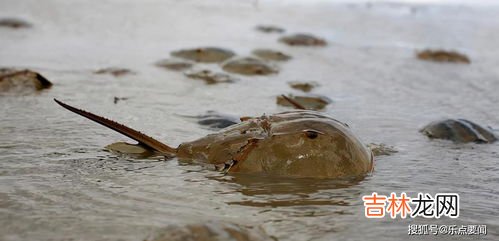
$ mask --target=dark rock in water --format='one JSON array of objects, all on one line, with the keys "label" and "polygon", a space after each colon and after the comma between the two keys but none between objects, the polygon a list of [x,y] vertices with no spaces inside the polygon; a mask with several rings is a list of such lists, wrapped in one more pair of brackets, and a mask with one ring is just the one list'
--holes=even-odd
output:
[{"label": "dark rock in water", "polygon": [[258,31],[266,33],[282,33],[286,31],[282,28],[276,26],[268,25],[258,25],[256,28]]},{"label": "dark rock in water", "polygon": [[174,51],[170,55],[181,58],[198,62],[207,63],[213,63],[222,62],[234,56],[236,54],[229,50],[220,48],[212,47],[204,47],[206,48],[201,48],[189,49]]},{"label": "dark rock in water", "polygon": [[36,91],[46,89],[51,87],[52,83],[42,75],[36,72],[29,70],[19,70],[7,68],[0,68],[0,92],[15,92],[19,93]]},{"label": "dark rock in water", "polygon": [[[329,104],[333,101],[332,100],[324,96],[315,95],[303,96],[298,96],[288,95],[287,98],[288,98],[292,101],[295,102],[302,107],[309,110],[319,110],[323,109]],[[294,104],[282,96],[278,96],[277,99],[277,104],[284,106],[294,107],[300,109]]]},{"label": "dark rock in water", "polygon": [[31,26],[31,24],[25,21],[20,19],[10,18],[3,18],[5,19],[0,19],[0,27],[15,28],[13,29],[24,28],[30,28]]},{"label": "dark rock in water", "polygon": [[315,82],[303,82],[293,81],[295,82],[291,82],[287,83],[289,84],[291,88],[300,90],[304,92],[309,92],[314,88],[318,86],[320,86]]},{"label": "dark rock in water", "polygon": [[498,139],[491,130],[482,127],[470,121],[463,119],[445,119],[447,120],[436,121],[429,124],[419,131],[431,138],[451,140],[458,143],[476,142],[477,143],[490,143],[494,142]]},{"label": "dark rock in water", "polygon": [[154,152],[154,151],[143,146],[139,144],[131,144],[124,142],[117,142],[106,146],[105,149],[113,153],[121,155],[124,155],[136,158],[146,158],[155,156],[159,156],[159,153]]},{"label": "dark rock in water", "polygon": [[146,239],[149,241],[277,241],[274,237],[270,236],[261,228],[241,226],[242,225],[231,223],[224,223],[211,221],[197,224],[192,224],[183,226],[173,225],[160,230],[152,239]]},{"label": "dark rock in water", "polygon": [[293,46],[323,46],[327,45],[327,42],[323,39],[307,34],[295,34],[293,35],[285,36],[280,38],[279,41],[287,44]]},{"label": "dark rock in water", "polygon": [[106,68],[100,69],[94,72],[96,74],[110,74],[116,77],[119,77],[131,74],[134,74],[134,72],[128,69],[112,67],[108,67],[110,68]]},{"label": "dark rock in water", "polygon": [[165,68],[171,70],[180,71],[188,69],[189,69],[194,65],[190,62],[182,61],[178,60],[167,59],[159,61],[155,64],[158,68],[159,67]]},{"label": "dark rock in water", "polygon": [[262,59],[274,61],[286,61],[292,58],[290,56],[279,51],[272,50],[268,49],[257,49],[253,51],[252,50],[253,55],[254,55]]},{"label": "dark rock in water", "polygon": [[380,144],[371,143],[367,145],[375,156],[390,155],[398,152],[394,147],[390,146],[388,146],[382,143]]},{"label": "dark rock in water", "polygon": [[208,111],[206,114],[198,116],[195,117],[198,118],[198,124],[205,126],[207,126],[212,129],[222,129],[229,126],[236,124],[240,122],[239,119],[231,116],[225,115],[212,111]]},{"label": "dark rock in water", "polygon": [[422,60],[428,61],[441,62],[461,63],[465,63],[468,64],[471,62],[469,58],[465,55],[457,52],[452,51],[438,50],[425,50],[417,53],[417,57]]},{"label": "dark rock in water", "polygon": [[261,60],[255,58],[247,57],[245,58],[241,58],[229,61],[222,66],[223,70],[227,72],[250,76],[255,75],[268,75],[273,74],[278,72],[278,70],[272,66]]},{"label": "dark rock in water", "polygon": [[193,79],[198,79],[203,80],[208,84],[229,83],[236,81],[236,79],[229,75],[228,74],[220,73],[213,72],[209,70],[202,70],[198,71],[193,71],[185,73],[186,76]]}]

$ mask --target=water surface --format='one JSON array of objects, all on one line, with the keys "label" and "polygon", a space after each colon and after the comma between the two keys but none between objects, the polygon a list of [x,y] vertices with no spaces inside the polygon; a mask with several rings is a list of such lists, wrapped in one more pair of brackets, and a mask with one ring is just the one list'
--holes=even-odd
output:
[{"label": "water surface", "polygon": [[[446,141],[430,141],[417,130],[432,120],[450,117],[466,118],[481,124],[499,128],[499,57],[499,8],[494,6],[444,5],[396,3],[363,4],[250,1],[107,1],[67,1],[1,0],[0,16],[17,16],[33,23],[33,28],[17,30],[0,29],[0,66],[26,68],[38,71],[54,82],[53,88],[34,95],[1,95],[0,101],[0,240],[140,240],[164,226],[208,220],[230,221],[247,225],[260,225],[270,234],[282,240],[364,240],[371,237],[395,240],[407,239],[407,224],[486,224],[488,228],[486,239],[495,240],[499,234],[499,145],[454,144]],[[116,141],[130,141],[124,137],[60,108],[52,101],[54,97],[119,121],[175,146],[212,132],[181,115],[196,115],[212,110],[239,116],[258,115],[288,110],[275,104],[275,96],[285,93],[300,93],[289,88],[287,81],[317,81],[322,86],[313,91],[335,100],[324,112],[349,124],[364,142],[384,143],[395,147],[399,152],[391,156],[378,157],[374,174],[362,180],[347,182],[308,180],[277,180],[267,177],[227,176],[195,166],[181,165],[175,160],[135,160],[105,152],[102,147]],[[158,68],[153,63],[169,56],[169,51],[198,46],[217,46],[231,49],[241,56],[249,55],[255,48],[273,48],[293,56],[291,61],[280,64],[280,74],[268,77],[240,77],[237,83],[206,86],[202,81],[191,80],[179,73]],[[361,197],[374,191],[385,194],[404,191],[414,197],[417,192],[458,192],[461,198],[461,211],[459,219],[369,220],[365,218]],[[323,48],[294,48],[278,43],[276,34],[265,34],[253,30],[257,24],[275,24],[290,32],[310,32],[328,40],[330,46]],[[455,49],[467,54],[473,60],[471,65],[430,63],[415,60],[414,51],[425,48]],[[120,77],[92,74],[96,69],[113,66],[132,69],[136,74]],[[129,98],[114,104],[114,96]]]}]

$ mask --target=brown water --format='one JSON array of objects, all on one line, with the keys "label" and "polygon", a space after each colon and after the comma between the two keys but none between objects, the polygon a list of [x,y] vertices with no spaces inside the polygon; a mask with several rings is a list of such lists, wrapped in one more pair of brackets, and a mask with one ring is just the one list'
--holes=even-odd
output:
[{"label": "brown water", "polygon": [[[253,1],[131,1],[69,1],[1,0],[0,16],[17,16],[33,23],[33,28],[17,30],[0,28],[0,66],[30,68],[38,71],[54,82],[53,88],[40,94],[23,96],[0,95],[0,240],[141,240],[163,226],[209,220],[231,221],[247,225],[260,225],[270,234],[282,240],[364,240],[371,237],[386,240],[407,239],[407,224],[487,224],[488,234],[484,239],[497,240],[499,236],[499,145],[455,144],[445,141],[431,141],[417,131],[428,122],[445,117],[463,117],[484,125],[499,127],[499,47],[499,7],[493,6],[386,4],[349,4]],[[378,157],[374,174],[360,181],[342,182],[311,180],[288,180],[246,176],[227,176],[195,166],[180,165],[177,161],[134,160],[104,152],[103,146],[126,138],[66,111],[51,101],[55,97],[119,121],[174,145],[200,137],[211,132],[181,115],[196,115],[211,110],[242,116],[279,112],[288,109],[275,105],[275,96],[284,93],[300,93],[288,88],[287,81],[316,81],[322,85],[313,92],[330,97],[335,102],[324,111],[349,124],[365,142],[383,143],[394,146],[399,152],[390,156]],[[181,73],[165,71],[154,66],[154,62],[168,57],[171,50],[198,46],[218,46],[228,48],[245,57],[255,48],[274,48],[294,57],[290,62],[279,64],[281,73],[268,77],[240,77],[237,83],[206,86],[202,81],[186,79]],[[462,200],[459,219],[365,219],[361,196],[375,192],[384,194],[405,192],[414,197],[417,192],[458,192]],[[327,39],[330,44],[324,48],[303,48],[289,47],[277,42],[278,35],[261,33],[254,30],[257,24],[273,24],[283,27],[289,32],[308,32]],[[414,51],[428,47],[454,49],[469,54],[472,65],[431,63],[415,60]],[[119,77],[92,74],[93,70],[111,66],[130,68],[137,74]],[[113,105],[114,96],[130,98]]]}]

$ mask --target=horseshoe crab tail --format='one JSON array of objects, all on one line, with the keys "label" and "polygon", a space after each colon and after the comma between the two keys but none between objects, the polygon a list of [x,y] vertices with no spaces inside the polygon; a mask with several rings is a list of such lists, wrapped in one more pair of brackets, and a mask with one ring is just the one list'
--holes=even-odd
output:
[{"label": "horseshoe crab tail", "polygon": [[296,108],[299,109],[306,110],[306,108],[302,105],[295,101],[285,95],[281,95],[282,97]]},{"label": "horseshoe crab tail", "polygon": [[176,153],[176,148],[173,148],[156,140],[155,139],[140,132],[123,125],[114,121],[108,119],[80,109],[73,107],[62,102],[54,98],[54,101],[66,109],[100,124],[116,131],[128,137],[137,141],[141,144],[147,147],[166,155],[170,156],[174,156]]}]

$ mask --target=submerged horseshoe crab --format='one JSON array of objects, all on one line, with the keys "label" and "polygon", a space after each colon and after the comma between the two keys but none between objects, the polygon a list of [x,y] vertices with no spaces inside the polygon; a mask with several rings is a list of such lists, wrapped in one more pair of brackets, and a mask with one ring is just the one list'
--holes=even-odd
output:
[{"label": "submerged horseshoe crab", "polygon": [[468,120],[462,119],[444,119],[446,120],[435,121],[430,123],[419,131],[432,139],[444,139],[451,140],[457,143],[466,143],[470,142],[481,143],[493,143],[498,139],[495,135],[489,128],[485,128],[475,123]]},{"label": "submerged horseshoe crab", "polygon": [[417,53],[417,58],[427,61],[441,62],[458,63],[462,63],[468,64],[472,63],[468,56],[465,55],[454,51],[436,50],[425,50]]},{"label": "submerged horseshoe crab", "polygon": [[8,68],[0,68],[0,93],[7,91],[15,92],[20,93],[26,93],[34,91],[40,91],[51,87],[52,83],[42,75],[36,72],[29,70],[19,70]]},{"label": "submerged horseshoe crab", "polygon": [[247,117],[241,118],[241,122],[194,141],[182,143],[176,148],[171,147],[137,131],[113,121],[73,107],[54,99],[58,104],[67,109],[127,136],[137,141],[143,146],[169,157],[176,157],[180,160],[213,165],[219,170],[232,173],[259,173],[276,176],[324,178],[340,178],[361,177],[372,171],[374,159],[372,154],[353,133],[347,125],[323,114],[315,111],[301,110],[292,111],[258,117]]}]

